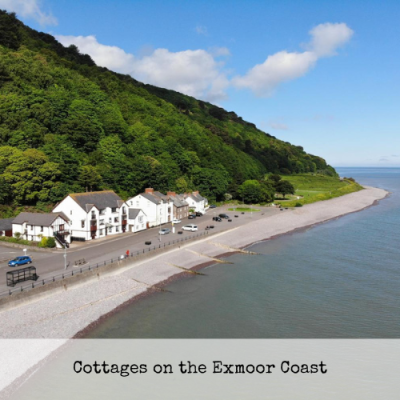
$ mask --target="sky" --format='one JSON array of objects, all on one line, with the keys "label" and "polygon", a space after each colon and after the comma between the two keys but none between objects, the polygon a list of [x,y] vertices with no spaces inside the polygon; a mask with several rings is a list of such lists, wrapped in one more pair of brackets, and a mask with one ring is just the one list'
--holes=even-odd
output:
[{"label": "sky", "polygon": [[175,90],[210,102],[235,113],[258,127],[284,141],[303,146],[306,152],[323,157],[334,167],[350,166],[400,167],[400,23],[400,1],[288,0],[112,0],[0,0],[0,8],[15,12],[26,25],[54,36],[65,45],[76,44],[81,52],[89,54],[97,64],[124,74],[129,74],[139,81]]}]

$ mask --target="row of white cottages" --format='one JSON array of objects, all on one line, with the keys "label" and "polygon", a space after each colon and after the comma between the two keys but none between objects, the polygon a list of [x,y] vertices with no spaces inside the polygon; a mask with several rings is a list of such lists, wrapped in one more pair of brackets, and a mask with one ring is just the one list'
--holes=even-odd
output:
[{"label": "row of white cottages", "polygon": [[[70,194],[54,207],[52,213],[43,214],[23,212],[11,221],[12,236],[18,236],[29,241],[40,241],[42,237],[56,237],[57,248],[69,243],[73,240],[80,241],[91,240],[115,234],[126,232],[135,232],[170,222],[174,219],[181,219],[188,216],[190,209],[204,214],[208,206],[208,201],[197,192],[178,194],[174,192],[169,192],[165,195],[148,187],[145,192],[131,198],[125,202],[114,191],[105,191]],[[11,237],[10,230],[1,233]]]}]

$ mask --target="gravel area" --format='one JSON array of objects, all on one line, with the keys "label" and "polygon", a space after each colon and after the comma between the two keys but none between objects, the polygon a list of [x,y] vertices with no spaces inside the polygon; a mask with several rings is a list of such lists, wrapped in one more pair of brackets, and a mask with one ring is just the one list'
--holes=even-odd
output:
[{"label": "gravel area", "polygon": [[316,203],[292,210],[285,210],[278,214],[265,218],[259,215],[247,224],[181,247],[134,264],[130,265],[111,275],[103,276],[99,279],[10,309],[0,311],[1,324],[0,329],[0,338],[70,338],[105,314],[132,298],[143,293],[150,287],[170,278],[183,271],[175,266],[189,268],[212,261],[220,255],[244,247],[249,244],[297,229],[326,221],[348,213],[358,211],[385,197],[388,192],[374,188],[366,188],[365,190],[330,200]]},{"label": "gravel area", "polygon": [[256,242],[329,220],[351,212],[359,211],[386,197],[389,193],[381,189],[367,187],[365,190],[330,200],[307,205],[298,209],[286,210],[268,216],[257,214],[246,224],[201,240],[183,245],[177,248],[142,261],[126,265],[113,274],[102,276],[98,279],[37,299],[10,309],[0,310],[0,339],[13,339],[17,338],[26,340],[0,340],[0,347],[5,361],[0,368],[0,398],[4,397],[37,368],[43,360],[61,345],[104,315],[111,312],[124,303],[146,292],[151,286],[156,285],[183,271],[177,267],[192,268],[201,264],[213,262],[220,255],[235,251]]}]

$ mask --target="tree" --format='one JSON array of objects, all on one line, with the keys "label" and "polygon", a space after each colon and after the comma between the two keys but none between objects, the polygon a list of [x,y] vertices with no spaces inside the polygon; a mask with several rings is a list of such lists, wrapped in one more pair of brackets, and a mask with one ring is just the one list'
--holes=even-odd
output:
[{"label": "tree", "polygon": [[10,185],[13,197],[19,204],[34,204],[38,201],[48,201],[49,192],[57,181],[60,175],[57,163],[49,162],[46,155],[42,152],[35,149],[28,149],[27,151],[14,153],[13,157],[9,161],[9,165],[5,168],[4,173],[0,176],[6,183]]},{"label": "tree", "polygon": [[293,185],[288,181],[284,180],[280,180],[275,187],[277,193],[283,194],[282,195],[282,197],[285,198],[285,195],[288,194],[293,194],[295,193],[295,189]]},{"label": "tree", "polygon": [[79,178],[79,182],[83,188],[84,187],[87,191],[89,189],[90,191],[98,189],[101,187],[102,178],[97,169],[97,168],[89,165],[81,168],[81,172]]},{"label": "tree", "polygon": [[249,204],[250,203],[259,203],[268,202],[272,201],[273,197],[274,190],[273,190],[272,186],[262,183],[256,180],[246,180],[243,184],[239,186],[238,190],[239,198],[243,199],[245,203]]},{"label": "tree", "polygon": [[278,174],[272,174],[268,176],[268,180],[269,180],[274,183],[274,185],[278,183],[280,180],[281,182],[281,176]]}]

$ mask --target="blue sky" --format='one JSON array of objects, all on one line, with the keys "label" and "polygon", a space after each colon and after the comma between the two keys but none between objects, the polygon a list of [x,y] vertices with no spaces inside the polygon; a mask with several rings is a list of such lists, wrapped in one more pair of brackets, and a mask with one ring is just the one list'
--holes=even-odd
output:
[{"label": "blue sky", "polygon": [[65,44],[75,43],[82,52],[90,54],[96,62],[118,72],[129,73],[138,80],[173,89],[210,101],[232,111],[278,138],[304,147],[305,151],[324,157],[332,166],[400,166],[400,46],[399,1],[269,1],[243,0],[239,1],[175,0],[152,1],[118,0],[0,0],[0,8],[15,12],[30,27],[52,34]]}]

